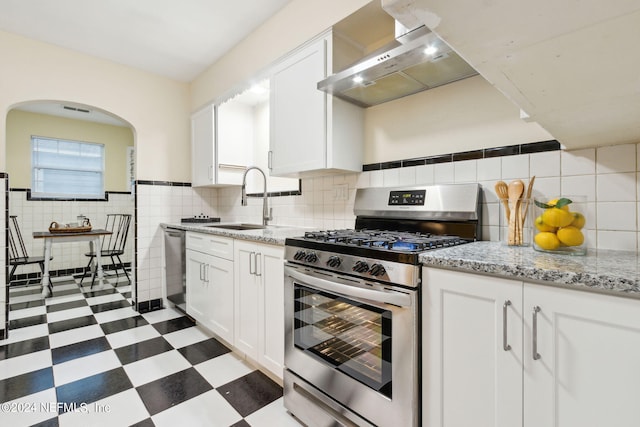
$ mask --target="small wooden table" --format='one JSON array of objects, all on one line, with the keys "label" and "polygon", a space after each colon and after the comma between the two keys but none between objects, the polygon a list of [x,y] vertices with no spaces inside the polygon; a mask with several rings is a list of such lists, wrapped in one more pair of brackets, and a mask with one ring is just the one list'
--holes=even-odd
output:
[{"label": "small wooden table", "polygon": [[112,232],[104,229],[94,229],[88,232],[68,233],[52,233],[48,231],[40,232],[33,232],[33,238],[37,239],[41,238],[44,239],[44,273],[42,277],[42,293],[44,297],[50,296],[48,284],[49,282],[49,264],[51,257],[51,249],[54,242],[58,243],[86,241],[90,242],[90,251],[96,253],[96,273],[101,285],[103,282],[103,272],[101,260],[101,250],[100,237],[112,234]]}]

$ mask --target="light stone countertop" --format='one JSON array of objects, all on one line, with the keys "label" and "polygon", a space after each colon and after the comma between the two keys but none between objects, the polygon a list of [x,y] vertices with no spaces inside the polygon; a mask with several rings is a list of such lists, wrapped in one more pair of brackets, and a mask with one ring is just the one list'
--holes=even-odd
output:
[{"label": "light stone countertop", "polygon": [[585,256],[576,256],[538,252],[531,247],[510,247],[501,242],[490,242],[482,241],[449,248],[434,250],[420,254],[420,260],[424,266],[440,267],[473,273],[481,273],[515,279],[590,291],[604,292],[621,296],[640,298],[640,287],[639,283],[640,273],[639,259],[636,252],[607,250],[588,250]]},{"label": "light stone countertop", "polygon": [[269,226],[265,229],[239,230],[235,230],[211,227],[207,225],[213,225],[236,224],[233,222],[218,222],[214,223],[161,223],[162,228],[171,228],[215,235],[237,239],[245,240],[274,245],[284,246],[285,239],[291,237],[299,237],[304,235],[305,231],[310,231],[311,229],[302,227],[277,225],[273,226]]}]

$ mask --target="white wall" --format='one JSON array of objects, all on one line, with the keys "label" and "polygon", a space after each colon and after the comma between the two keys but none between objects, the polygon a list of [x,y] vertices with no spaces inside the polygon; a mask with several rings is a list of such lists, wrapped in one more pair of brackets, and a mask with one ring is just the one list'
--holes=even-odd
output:
[{"label": "white wall", "polygon": [[6,143],[6,115],[11,108],[18,103],[35,100],[61,100],[94,106],[112,113],[127,121],[134,129],[137,158],[143,160],[136,162],[136,179],[188,182],[190,178],[190,153],[187,148],[190,140],[189,107],[189,90],[186,84],[110,62],[4,32],[0,32],[0,53],[3,65],[0,69],[0,145],[0,171],[6,171],[5,147]]},{"label": "white wall", "polygon": [[536,123],[528,123],[520,119],[520,110],[485,80],[480,75],[470,78],[376,106],[369,108],[365,111],[365,144],[364,163],[374,163],[448,153],[555,139]]}]

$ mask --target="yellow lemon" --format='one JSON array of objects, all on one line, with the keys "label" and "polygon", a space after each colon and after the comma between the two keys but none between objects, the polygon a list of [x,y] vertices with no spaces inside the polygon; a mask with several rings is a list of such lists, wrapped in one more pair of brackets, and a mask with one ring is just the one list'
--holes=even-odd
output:
[{"label": "yellow lemon", "polygon": [[583,214],[582,214],[578,212],[570,212],[573,217],[573,221],[569,225],[580,229],[582,229],[586,223],[586,219]]},{"label": "yellow lemon", "polygon": [[584,241],[584,237],[581,231],[577,228],[573,226],[568,226],[558,230],[557,235],[558,240],[562,243],[568,246],[578,246],[582,245]]},{"label": "yellow lemon", "polygon": [[555,250],[560,246],[560,242],[556,234],[549,232],[541,232],[536,234],[534,238],[535,243],[543,250]]},{"label": "yellow lemon", "polygon": [[555,233],[557,229],[556,227],[553,227],[544,223],[542,216],[542,214],[535,219],[534,224],[538,231],[543,232],[550,232]]},{"label": "yellow lemon", "polygon": [[568,210],[564,210],[563,208],[557,208],[553,207],[545,210],[542,215],[542,221],[547,225],[553,227],[565,227],[569,225],[574,220],[574,216],[569,213]]},{"label": "yellow lemon", "polygon": [[[547,205],[551,206],[555,206],[559,200],[559,199],[555,198],[557,199],[553,199],[548,202]],[[565,211],[569,211],[569,206],[567,205],[557,209],[561,209]]]}]

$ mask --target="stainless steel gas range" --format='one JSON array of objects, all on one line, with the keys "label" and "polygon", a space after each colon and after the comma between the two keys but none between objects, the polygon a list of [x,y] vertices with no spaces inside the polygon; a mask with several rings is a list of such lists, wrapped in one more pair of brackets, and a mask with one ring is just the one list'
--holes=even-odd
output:
[{"label": "stainless steel gas range", "polygon": [[420,426],[419,358],[420,354],[420,307],[421,269],[418,259],[421,252],[470,242],[480,238],[479,186],[475,184],[454,184],[448,185],[361,189],[357,191],[354,209],[356,216],[355,229],[308,232],[304,236],[285,240],[285,349],[284,404],[289,411],[308,426]]}]

